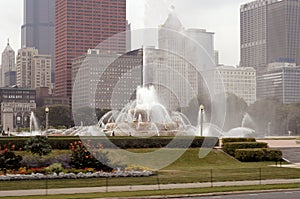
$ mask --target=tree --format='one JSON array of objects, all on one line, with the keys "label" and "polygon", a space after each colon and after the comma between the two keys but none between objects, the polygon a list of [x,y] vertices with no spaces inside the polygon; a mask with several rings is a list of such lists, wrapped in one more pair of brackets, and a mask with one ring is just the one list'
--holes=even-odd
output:
[{"label": "tree", "polygon": [[228,131],[230,129],[242,126],[242,121],[248,107],[246,102],[241,98],[232,93],[227,93],[226,96],[226,115],[225,119],[224,130]]},{"label": "tree", "polygon": [[255,129],[257,133],[264,134],[269,130],[267,125],[271,124],[270,129],[273,135],[281,135],[284,131],[287,115],[289,111],[287,107],[282,104],[283,103],[274,98],[268,98],[266,99],[258,100],[253,104],[249,106],[248,111],[249,114],[252,118],[255,124]]},{"label": "tree", "polygon": [[203,121],[205,122],[209,122],[210,121],[211,113],[211,100],[209,95],[199,94],[199,95],[190,101],[188,107],[184,107],[179,110],[180,111],[185,115],[187,116],[192,125],[197,125],[199,121],[198,120],[199,112],[199,108],[201,104],[204,106],[206,117],[205,117],[207,121]]},{"label": "tree", "polygon": [[[69,127],[74,126],[74,123],[72,117],[71,111],[69,107],[67,106],[60,105],[56,105],[54,106],[50,106],[49,109],[49,115],[48,121],[49,126],[53,126],[53,127],[57,128],[60,126],[64,126]],[[35,114],[38,120],[40,125],[45,126],[45,118],[46,116],[45,111],[45,107],[41,107],[36,109]]]},{"label": "tree", "polygon": [[83,124],[84,126],[88,126],[97,124],[98,122],[96,114],[94,109],[93,109],[89,107],[84,107],[73,111],[74,112],[73,117],[74,117],[74,121],[75,125],[79,126],[79,125]]}]

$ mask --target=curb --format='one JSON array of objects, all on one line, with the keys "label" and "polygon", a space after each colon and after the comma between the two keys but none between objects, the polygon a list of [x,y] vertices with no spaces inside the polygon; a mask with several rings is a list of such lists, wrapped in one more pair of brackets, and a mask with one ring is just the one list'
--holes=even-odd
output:
[{"label": "curb", "polygon": [[166,195],[148,196],[142,196],[130,197],[126,197],[100,198],[94,198],[97,199],[166,199],[170,198],[170,199],[174,198],[178,198],[197,197],[202,197],[221,196],[233,195],[246,194],[250,194],[257,193],[255,194],[264,193],[278,192],[295,191],[300,191],[300,188],[295,188],[297,189],[278,189],[262,190],[244,191],[226,192],[215,192],[209,193],[195,194],[191,194],[173,195]]}]

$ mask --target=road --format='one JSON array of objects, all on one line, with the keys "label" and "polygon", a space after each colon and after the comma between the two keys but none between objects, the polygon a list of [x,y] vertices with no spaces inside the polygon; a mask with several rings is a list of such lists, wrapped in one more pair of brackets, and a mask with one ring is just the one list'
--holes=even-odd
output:
[{"label": "road", "polygon": [[280,192],[276,192],[260,193],[251,193],[239,194],[227,195],[209,196],[198,197],[180,198],[181,199],[281,199],[285,198],[292,199],[299,199],[300,197],[300,191],[284,191]]}]

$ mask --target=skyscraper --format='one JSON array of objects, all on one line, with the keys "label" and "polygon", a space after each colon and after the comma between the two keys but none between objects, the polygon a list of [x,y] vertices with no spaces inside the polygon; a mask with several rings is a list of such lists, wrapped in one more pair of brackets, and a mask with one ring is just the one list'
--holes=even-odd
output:
[{"label": "skyscraper", "polygon": [[55,63],[55,0],[24,0],[24,15],[23,19],[24,21],[22,27],[22,32],[21,43],[22,47],[33,47],[37,49],[41,55],[42,54],[51,55],[52,63],[52,83],[54,83]]},{"label": "skyscraper", "polygon": [[[16,70],[15,65],[15,52],[10,45],[8,40],[8,42],[7,45],[2,54],[1,73],[1,83],[0,81],[1,87],[10,86],[14,85],[16,82],[15,76],[14,76],[10,74],[15,73]],[[6,75],[8,77],[6,81],[5,82],[6,77],[5,79]]]},{"label": "skyscraper", "polygon": [[56,45],[55,49],[56,59],[56,65],[55,69],[56,73],[55,80],[56,87],[55,90],[55,94],[61,96],[66,96],[71,97],[72,91],[72,80],[71,76],[72,60],[86,53],[88,49],[96,48],[100,43],[118,33],[125,32],[120,37],[110,44],[118,51],[125,52],[126,46],[126,0],[87,0],[83,1],[79,0],[56,0]]},{"label": "skyscraper", "polygon": [[23,48],[18,51],[17,60],[17,85],[24,88],[29,88],[48,87],[49,89],[49,93],[51,93],[51,56],[49,55],[41,55],[39,54],[37,49],[27,47],[29,48]]},{"label": "skyscraper", "polygon": [[287,62],[296,63],[299,67],[300,63],[300,4],[300,0],[284,0],[270,4],[268,8],[268,44],[267,48],[268,54],[268,63],[277,62]]},{"label": "skyscraper", "polygon": [[300,0],[257,0],[252,2],[242,5],[240,9],[240,15],[241,47],[241,61],[240,65],[243,67],[254,67],[257,69],[263,69],[269,63],[280,61],[281,62],[296,62],[299,66],[300,62],[300,33],[299,35],[300,27],[299,23],[300,17]]}]

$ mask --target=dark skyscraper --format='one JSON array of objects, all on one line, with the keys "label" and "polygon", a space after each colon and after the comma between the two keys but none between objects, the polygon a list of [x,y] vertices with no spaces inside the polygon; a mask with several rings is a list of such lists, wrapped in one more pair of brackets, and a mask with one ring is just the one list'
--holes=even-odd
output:
[{"label": "dark skyscraper", "polygon": [[241,21],[241,66],[246,67],[254,67],[258,69],[264,68],[268,63],[277,62],[294,62],[300,65],[300,23],[299,25],[300,17],[300,0],[257,0],[243,5],[242,4],[240,13]]},{"label": "dark skyscraper", "polygon": [[24,0],[24,16],[23,20],[24,20],[22,27],[22,34],[21,43],[22,47],[34,47],[38,50],[40,54],[46,54],[51,55],[52,59],[52,82],[54,82],[55,62],[55,0]]},{"label": "dark skyscraper", "polygon": [[120,52],[125,52],[126,46],[126,0],[56,0],[56,47],[55,45],[56,61],[55,94],[59,96],[66,96],[71,97],[72,93],[72,77],[71,79],[72,60],[86,53],[88,49],[92,49],[97,47],[102,42],[116,34],[121,32],[125,33],[119,36],[111,43],[109,45]]}]

